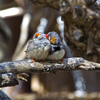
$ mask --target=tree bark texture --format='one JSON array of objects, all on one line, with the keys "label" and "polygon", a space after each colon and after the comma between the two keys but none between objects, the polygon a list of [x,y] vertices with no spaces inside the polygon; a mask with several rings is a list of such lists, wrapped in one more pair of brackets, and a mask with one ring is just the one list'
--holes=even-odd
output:
[{"label": "tree bark texture", "polygon": [[88,60],[94,61],[96,62],[100,62],[100,56],[99,58],[100,52],[100,44],[99,40],[100,36],[100,2],[96,0],[29,0],[32,1],[36,6],[43,7],[50,7],[59,11],[65,24],[65,33],[64,31],[65,40],[68,45],[71,49],[73,56],[80,56]]}]

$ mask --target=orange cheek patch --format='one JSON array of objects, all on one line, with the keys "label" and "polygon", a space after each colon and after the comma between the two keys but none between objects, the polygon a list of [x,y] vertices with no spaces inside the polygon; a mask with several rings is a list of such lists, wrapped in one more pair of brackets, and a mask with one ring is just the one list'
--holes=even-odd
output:
[{"label": "orange cheek patch", "polygon": [[41,34],[38,33],[36,33],[35,36],[37,37]]},{"label": "orange cheek patch", "polygon": [[55,45],[56,39],[55,37],[51,37],[50,41],[53,45],[54,43]]}]

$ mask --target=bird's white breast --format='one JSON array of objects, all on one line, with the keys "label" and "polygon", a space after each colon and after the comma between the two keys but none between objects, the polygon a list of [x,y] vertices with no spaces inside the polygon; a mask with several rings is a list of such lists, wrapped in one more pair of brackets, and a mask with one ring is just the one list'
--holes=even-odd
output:
[{"label": "bird's white breast", "polygon": [[65,51],[66,50],[62,49],[58,51],[57,51],[50,55],[48,55],[47,59],[50,60],[60,60],[64,57]]}]

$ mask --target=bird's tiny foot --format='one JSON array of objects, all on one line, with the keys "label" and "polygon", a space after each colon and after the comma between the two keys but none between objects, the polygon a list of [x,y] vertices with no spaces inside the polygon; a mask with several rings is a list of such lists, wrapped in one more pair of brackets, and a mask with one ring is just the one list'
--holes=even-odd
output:
[{"label": "bird's tiny foot", "polygon": [[35,60],[31,58],[31,60],[34,64],[36,67]]},{"label": "bird's tiny foot", "polygon": [[42,62],[43,66],[45,62],[46,64],[46,60],[43,60]]},{"label": "bird's tiny foot", "polygon": [[62,57],[61,61],[63,64],[64,59]]},{"label": "bird's tiny foot", "polygon": [[56,63],[58,63],[54,60],[51,60]]}]

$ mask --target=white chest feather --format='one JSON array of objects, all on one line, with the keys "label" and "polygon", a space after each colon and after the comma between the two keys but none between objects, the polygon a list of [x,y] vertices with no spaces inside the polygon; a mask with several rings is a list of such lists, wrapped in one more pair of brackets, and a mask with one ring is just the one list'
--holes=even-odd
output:
[{"label": "white chest feather", "polygon": [[66,50],[62,49],[58,51],[57,51],[50,55],[48,55],[47,59],[50,60],[60,60],[64,57],[65,51]]}]

